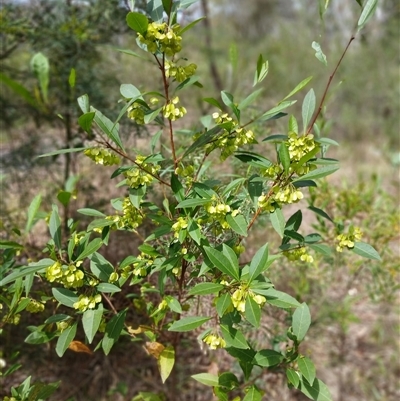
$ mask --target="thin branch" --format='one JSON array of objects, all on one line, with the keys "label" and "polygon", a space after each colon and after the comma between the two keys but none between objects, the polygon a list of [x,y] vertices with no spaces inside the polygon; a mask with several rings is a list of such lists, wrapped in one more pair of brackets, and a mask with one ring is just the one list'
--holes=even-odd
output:
[{"label": "thin branch", "polygon": [[322,110],[323,105],[327,94],[333,79],[340,65],[350,46],[352,42],[355,38],[355,35],[353,34],[349,41],[338,62],[334,70],[330,76],[324,92],[319,105],[318,109],[307,130],[306,134],[309,134],[312,130],[315,123]]}]

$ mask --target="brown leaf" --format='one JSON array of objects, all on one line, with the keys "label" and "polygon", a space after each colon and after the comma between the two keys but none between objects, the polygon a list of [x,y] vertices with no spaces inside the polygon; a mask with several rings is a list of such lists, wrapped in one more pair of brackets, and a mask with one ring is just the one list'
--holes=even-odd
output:
[{"label": "brown leaf", "polygon": [[160,343],[156,342],[146,342],[146,345],[145,343],[144,347],[147,353],[153,356],[158,360],[161,354],[165,347]]},{"label": "brown leaf", "polygon": [[76,352],[81,352],[86,353],[92,355],[93,353],[89,348],[88,346],[83,343],[79,341],[73,341],[69,344],[68,348],[73,351]]}]

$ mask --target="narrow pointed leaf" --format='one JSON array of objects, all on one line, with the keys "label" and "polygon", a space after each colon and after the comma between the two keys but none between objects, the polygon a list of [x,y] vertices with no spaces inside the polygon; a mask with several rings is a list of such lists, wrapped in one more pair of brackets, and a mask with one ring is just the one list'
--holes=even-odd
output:
[{"label": "narrow pointed leaf", "polygon": [[269,214],[270,219],[272,226],[281,238],[283,238],[284,234],[285,224],[285,219],[284,217],[281,209],[277,208],[274,212]]},{"label": "narrow pointed leaf", "polygon": [[172,346],[168,346],[162,351],[157,362],[161,378],[163,383],[166,381],[172,371],[175,361],[175,351],[173,347]]},{"label": "narrow pointed leaf", "polygon": [[[311,81],[313,77],[311,76],[307,78],[306,78],[303,80],[279,103],[281,103],[291,97],[295,94],[301,90]],[[292,130],[289,131],[297,132],[298,131]]]},{"label": "narrow pointed leaf", "polygon": [[303,102],[302,108],[303,128],[304,132],[306,132],[308,125],[311,120],[312,117],[315,110],[315,106],[316,102],[315,94],[313,89],[311,89],[306,95]]},{"label": "narrow pointed leaf", "polygon": [[230,228],[238,234],[245,237],[248,235],[247,230],[247,223],[245,217],[241,214],[235,215],[237,216],[232,216],[232,214],[227,214],[226,217],[226,222],[229,224]]},{"label": "narrow pointed leaf", "polygon": [[316,371],[315,367],[313,363],[308,357],[303,356],[299,358],[298,357],[297,362],[299,370],[303,377],[307,380],[309,384],[313,384],[314,381],[316,377]]},{"label": "narrow pointed leaf", "polygon": [[310,326],[311,322],[311,316],[309,308],[306,303],[302,303],[294,312],[292,318],[292,323],[293,333],[296,337],[298,341],[302,341],[304,338]]},{"label": "narrow pointed leaf", "polygon": [[30,204],[28,209],[28,213],[27,220],[25,228],[25,232],[28,233],[32,227],[33,223],[34,220],[38,211],[42,200],[41,195],[36,195]]},{"label": "narrow pointed leaf", "polygon": [[77,323],[76,323],[71,326],[67,328],[63,331],[58,339],[55,350],[56,350],[57,356],[62,357],[71,342],[74,338],[76,334],[77,328]]},{"label": "narrow pointed leaf", "polygon": [[370,245],[366,243],[362,242],[356,242],[352,251],[357,254],[361,256],[369,259],[381,261],[382,260],[378,252]]},{"label": "narrow pointed leaf", "polygon": [[269,253],[268,248],[268,243],[267,243],[258,250],[252,259],[249,268],[249,283],[250,283],[256,278],[264,271],[268,268],[269,264],[268,263],[268,257]]},{"label": "narrow pointed leaf", "polygon": [[245,308],[245,316],[247,321],[255,327],[257,328],[260,326],[261,312],[260,306],[254,301],[252,297],[248,296],[246,299]]},{"label": "narrow pointed leaf", "polygon": [[204,249],[207,255],[210,260],[215,266],[215,267],[223,273],[239,281],[239,270],[238,265],[232,265],[229,259],[221,252],[213,248],[209,247],[205,247]]},{"label": "narrow pointed leaf", "polygon": [[254,355],[253,363],[259,366],[266,367],[274,366],[279,364],[283,359],[283,355],[277,351],[266,349],[267,350],[262,350],[256,353],[255,357]]},{"label": "narrow pointed leaf", "polygon": [[112,347],[117,341],[119,337],[123,327],[127,311],[126,309],[116,315],[107,323],[104,336],[102,342],[102,347],[105,354],[108,355]]},{"label": "narrow pointed leaf", "polygon": [[359,32],[365,25],[373,15],[376,9],[378,2],[378,0],[367,0],[363,8],[363,10],[357,23],[358,29]]},{"label": "narrow pointed leaf", "polygon": [[306,395],[306,396],[315,401],[333,401],[332,397],[328,388],[324,382],[316,378],[311,386],[306,380],[301,380],[299,386],[300,391]]},{"label": "narrow pointed leaf", "polygon": [[211,319],[211,317],[193,316],[188,316],[190,317],[185,317],[179,320],[174,322],[169,328],[168,331],[180,332],[184,332],[191,331],[199,327],[207,321]]},{"label": "narrow pointed leaf", "polygon": [[82,322],[85,334],[88,340],[89,344],[91,344],[93,340],[95,335],[97,332],[100,325],[104,310],[102,304],[99,304],[99,307],[96,309],[88,309],[83,313]]}]

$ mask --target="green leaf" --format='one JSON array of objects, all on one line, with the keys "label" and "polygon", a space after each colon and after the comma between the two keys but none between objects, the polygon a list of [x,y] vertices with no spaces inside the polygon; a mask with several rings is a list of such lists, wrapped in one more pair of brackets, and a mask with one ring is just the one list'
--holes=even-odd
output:
[{"label": "green leaf", "polygon": [[120,292],[121,290],[119,287],[113,284],[109,283],[101,283],[96,286],[96,287],[99,292],[108,293],[113,293]]},{"label": "green leaf", "polygon": [[298,372],[292,369],[286,369],[286,376],[288,380],[288,382],[292,384],[295,388],[298,388],[300,382],[300,378]]},{"label": "green leaf", "polygon": [[177,208],[194,208],[198,206],[204,205],[208,203],[210,203],[210,199],[192,198],[194,199],[186,199],[180,202],[176,207]]},{"label": "green leaf", "polygon": [[245,316],[247,321],[255,327],[257,328],[260,326],[261,312],[260,306],[254,301],[252,297],[248,296],[246,299],[245,306]]},{"label": "green leaf", "polygon": [[337,165],[329,165],[316,169],[300,177],[299,177],[292,181],[294,182],[306,180],[312,180],[322,178],[331,174],[338,170],[340,167]]},{"label": "green leaf", "polygon": [[290,216],[285,225],[285,231],[288,230],[292,230],[297,231],[301,225],[302,219],[302,211],[300,210],[298,210]]},{"label": "green leaf", "polygon": [[190,237],[200,246],[201,240],[203,237],[202,235],[199,227],[195,221],[191,219],[189,219],[188,224],[187,231]]},{"label": "green leaf", "polygon": [[74,338],[76,334],[77,328],[77,323],[76,323],[71,326],[67,328],[63,331],[58,339],[55,350],[56,350],[57,356],[62,357],[71,342]]},{"label": "green leaf", "polygon": [[259,248],[258,250],[252,259],[249,268],[249,277],[248,282],[250,283],[269,267],[268,258],[269,253],[268,248],[268,243]]},{"label": "green leaf", "polygon": [[194,151],[198,148],[203,146],[210,142],[224,127],[224,124],[220,124],[200,135],[200,137],[196,139],[192,145],[186,150],[181,158],[182,159]]},{"label": "green leaf", "polygon": [[321,209],[318,208],[314,206],[309,206],[308,208],[316,214],[334,223],[333,221],[327,213]]},{"label": "green leaf", "polygon": [[282,165],[286,174],[289,172],[290,164],[290,156],[288,148],[286,143],[284,142],[280,144],[278,152],[280,162]]},{"label": "green leaf", "polygon": [[13,269],[13,272],[1,280],[0,281],[0,286],[3,286],[18,279],[19,278],[24,277],[30,274],[35,273],[48,267],[54,264],[54,260],[46,258],[37,262],[29,264],[28,266],[20,267],[17,269]]},{"label": "green leaf", "polygon": [[294,133],[298,134],[298,124],[296,119],[292,114],[289,119],[288,126],[288,131],[291,132],[296,132]]},{"label": "green leaf", "polygon": [[95,238],[94,240],[88,243],[83,251],[77,258],[75,261],[76,262],[80,261],[87,257],[91,255],[99,249],[103,244],[102,239],[100,238]]},{"label": "green leaf", "polygon": [[[284,101],[291,97],[295,94],[301,90],[311,81],[313,77],[311,76],[303,80],[280,102],[278,103],[280,104]],[[292,131],[298,133],[298,131],[297,130],[289,129],[289,131]]]},{"label": "green leaf", "polygon": [[227,389],[231,389],[231,390],[239,386],[239,381],[238,379],[233,373],[229,372],[224,372],[219,375],[219,386]]},{"label": "green leaf", "polygon": [[207,321],[211,319],[211,317],[193,316],[189,316],[176,321],[172,324],[168,330],[169,331],[180,332],[184,332],[191,331],[199,327]]},{"label": "green leaf", "polygon": [[316,51],[315,56],[317,59],[325,65],[327,65],[327,59],[324,53],[323,53],[319,43],[314,41],[312,43],[312,48]]},{"label": "green leaf", "polygon": [[171,187],[173,192],[175,196],[178,201],[183,201],[185,196],[184,193],[184,189],[177,175],[175,174],[171,174]]},{"label": "green leaf", "polygon": [[80,151],[87,149],[83,147],[81,148],[74,148],[62,149],[44,154],[37,156],[37,158],[48,157],[49,157],[62,154],[71,153],[82,152]]},{"label": "green leaf", "polygon": [[161,107],[155,110],[149,110],[145,113],[144,120],[145,124],[149,124],[151,122],[156,119],[162,110],[163,107]]},{"label": "green leaf", "polygon": [[248,387],[245,389],[246,393],[245,398],[244,396],[243,401],[261,401],[262,399],[262,394],[255,385],[251,385],[253,386]]},{"label": "green leaf", "polygon": [[102,255],[96,252],[92,255],[90,259],[91,259],[90,268],[93,274],[102,281],[107,282],[108,282],[109,278],[109,277],[114,271],[114,269],[110,262],[105,259]]},{"label": "green leaf", "polygon": [[355,242],[354,248],[352,248],[352,251],[356,254],[369,259],[381,261],[382,260],[378,252],[370,245],[364,242]]},{"label": "green leaf", "polygon": [[75,87],[76,79],[76,70],[73,68],[71,68],[71,69],[68,82],[69,82],[70,87],[73,88]]},{"label": "green leaf", "polygon": [[264,60],[262,54],[260,54],[257,61],[257,66],[255,74],[253,83],[253,87],[259,83],[264,80],[268,73],[269,69],[269,65],[268,60]]},{"label": "green leaf", "polygon": [[224,286],[224,285],[216,283],[200,283],[193,286],[189,292],[189,295],[199,295],[216,294],[225,287]]},{"label": "green leaf", "polygon": [[126,22],[129,27],[142,35],[146,33],[148,26],[148,20],[146,16],[140,13],[136,12],[129,12],[126,17]]},{"label": "green leaf", "polygon": [[43,97],[44,102],[47,103],[48,101],[48,96],[49,74],[49,68],[50,70],[48,58],[40,52],[34,55],[31,60],[31,68],[39,82],[40,90]]},{"label": "green leaf", "polygon": [[203,86],[197,81],[199,81],[199,77],[195,75],[194,75],[182,82],[176,87],[174,93],[176,93],[176,92],[191,86],[194,85],[201,87]]},{"label": "green leaf", "polygon": [[282,110],[288,107],[289,107],[297,102],[298,101],[295,100],[291,101],[282,101],[280,104],[264,113],[261,117],[256,120],[265,121],[271,119],[275,116],[279,114]]},{"label": "green leaf", "polygon": [[226,342],[227,346],[228,347],[232,347],[242,349],[249,349],[250,347],[247,341],[242,332],[230,326],[223,324],[222,323],[220,327],[221,329],[221,333]]},{"label": "green leaf", "polygon": [[328,245],[322,244],[310,244],[309,247],[310,248],[319,253],[325,256],[329,256],[332,255],[332,250]]},{"label": "green leaf", "polygon": [[281,238],[283,238],[284,234],[285,224],[285,219],[284,217],[281,209],[277,208],[274,212],[269,214],[270,219],[272,226]]},{"label": "green leaf", "polygon": [[81,95],[83,96],[78,97],[77,101],[80,108],[83,113],[87,113],[90,111],[89,102],[89,98],[87,94]]},{"label": "green leaf", "polygon": [[95,112],[89,112],[82,115],[78,118],[78,123],[79,125],[85,132],[89,133],[91,129],[92,123],[94,119],[95,115]]},{"label": "green leaf", "polygon": [[248,233],[247,232],[247,223],[244,216],[241,214],[235,215],[237,216],[232,216],[232,214],[227,214],[226,217],[226,221],[229,225],[232,230],[238,234],[242,236],[247,237]]},{"label": "green leaf", "polygon": [[264,291],[263,294],[266,298],[268,303],[284,309],[291,308],[295,307],[296,308],[300,306],[300,303],[294,298],[288,294],[285,293],[271,288]]},{"label": "green leaf", "polygon": [[308,357],[302,356],[297,359],[297,361],[298,367],[300,372],[304,378],[308,381],[309,384],[313,384],[314,381],[316,377],[316,371],[315,367],[313,363]]},{"label": "green leaf", "polygon": [[175,361],[175,351],[173,347],[171,346],[167,346],[169,347],[164,348],[159,357],[157,362],[162,381],[164,384],[165,382],[169,376],[173,368]]},{"label": "green leaf", "polygon": [[105,134],[120,148],[123,150],[124,149],[120,138],[118,130],[119,128],[119,124],[115,124],[98,110],[91,105],[90,110],[95,112],[94,121],[103,132]]},{"label": "green leaf", "polygon": [[120,88],[120,92],[123,97],[127,99],[138,98],[142,96],[140,90],[133,85],[131,84],[121,84]]},{"label": "green leaf", "polygon": [[49,317],[49,318],[45,320],[45,324],[49,324],[58,322],[71,319],[72,318],[68,315],[64,314],[56,314],[58,315],[53,315]]},{"label": "green leaf", "polygon": [[307,381],[303,380],[300,381],[299,388],[301,392],[311,399],[315,401],[332,401],[332,397],[330,393],[328,388],[325,383],[316,378],[311,386]]},{"label": "green leaf", "polygon": [[242,362],[249,363],[253,361],[255,354],[256,356],[256,351],[250,348],[246,349],[231,347],[229,347],[225,349],[230,355]]},{"label": "green leaf", "polygon": [[39,106],[36,100],[35,99],[27,89],[22,85],[0,72],[0,82],[4,83],[5,84],[15,93],[21,97],[29,104],[38,110]]},{"label": "green leaf", "polygon": [[230,256],[225,252],[220,252],[213,248],[209,247],[203,247],[208,257],[215,267],[223,273],[228,275],[233,278],[239,281],[239,270],[238,266],[237,257],[236,258],[236,264],[231,264],[231,262],[227,256]]},{"label": "green leaf", "polygon": [[148,61],[148,59],[137,53],[128,49],[124,49],[114,48],[114,50],[118,51],[125,54],[135,57],[140,58],[140,59]]},{"label": "green leaf", "polygon": [[255,364],[262,367],[269,367],[277,365],[281,362],[284,358],[282,354],[278,352],[273,350],[266,349],[260,351],[256,353],[253,360],[253,364]]},{"label": "green leaf", "polygon": [[306,303],[302,303],[295,311],[293,314],[292,319],[293,334],[294,334],[299,342],[303,340],[310,326],[311,322],[311,316],[309,308]]},{"label": "green leaf", "polygon": [[253,103],[262,92],[265,89],[261,88],[253,92],[249,95],[243,100],[239,103],[238,108],[241,111],[248,107],[251,103]]},{"label": "green leaf", "polygon": [[192,378],[201,383],[207,386],[209,386],[213,387],[218,386],[219,382],[218,376],[207,373],[199,373],[201,374],[196,374],[191,376]]},{"label": "green leaf", "polygon": [[127,310],[126,308],[125,310],[121,311],[116,315],[107,323],[104,336],[102,342],[102,347],[105,355],[108,355],[112,347],[117,341],[123,328]]},{"label": "green leaf", "polygon": [[30,204],[28,209],[27,220],[25,228],[25,232],[28,233],[32,227],[33,223],[34,220],[38,211],[42,200],[41,195],[36,195]]},{"label": "green leaf", "polygon": [[179,31],[179,35],[181,35],[185,32],[192,28],[198,23],[204,19],[205,19],[205,17],[201,17],[191,22]]},{"label": "green leaf", "polygon": [[49,223],[49,229],[51,237],[53,240],[57,248],[60,249],[61,247],[61,221],[58,213],[58,209],[56,205],[52,205],[52,212],[50,216]]},{"label": "green leaf", "polygon": [[104,310],[102,305],[100,302],[97,309],[90,309],[86,310],[83,314],[82,321],[84,331],[90,345],[91,344],[99,328],[103,314]]},{"label": "green leaf", "polygon": [[164,10],[167,15],[170,15],[172,8],[173,0],[162,0],[162,5]]},{"label": "green leaf", "polygon": [[52,287],[52,293],[54,297],[59,303],[68,307],[73,308],[73,304],[78,301],[78,295],[72,291],[65,288],[56,288]]},{"label": "green leaf", "polygon": [[232,303],[231,297],[229,293],[225,293],[218,297],[216,301],[216,309],[219,316],[222,317],[229,308],[231,307]]},{"label": "green leaf", "polygon": [[96,217],[106,217],[106,215],[101,212],[98,211],[94,209],[88,208],[80,208],[82,209],[78,209],[77,212],[84,215]]},{"label": "green leaf", "polygon": [[367,0],[367,1],[364,6],[361,14],[357,24],[358,28],[359,32],[365,25],[373,15],[376,10],[378,2],[378,0]]},{"label": "green leaf", "polygon": [[308,125],[311,120],[312,117],[315,110],[316,101],[315,94],[313,89],[311,89],[306,95],[303,102],[302,107],[303,129],[304,132],[308,131],[307,130]]}]

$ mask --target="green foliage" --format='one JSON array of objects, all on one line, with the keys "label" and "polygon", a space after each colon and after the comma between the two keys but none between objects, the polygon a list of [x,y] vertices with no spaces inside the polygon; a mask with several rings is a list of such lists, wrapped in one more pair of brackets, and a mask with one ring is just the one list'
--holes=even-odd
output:
[{"label": "green foliage", "polygon": [[[310,250],[323,255],[350,250],[372,260],[379,260],[379,255],[372,246],[360,241],[362,230],[352,225],[346,230],[343,224],[335,224],[337,244],[325,245],[325,226],[307,235],[299,233],[303,218],[300,208],[286,219],[282,211],[303,199],[306,190],[318,185],[314,182],[333,173],[339,168],[336,161],[325,156],[331,140],[312,133],[324,100],[324,94],[316,111],[317,101],[313,88],[305,95],[302,105],[303,130],[300,134],[295,116],[289,116],[287,135],[259,138],[248,127],[254,123],[285,117],[284,111],[297,101],[288,101],[308,84],[312,77],[304,79],[274,107],[253,117],[250,106],[261,92],[257,89],[242,100],[223,90],[219,99],[204,98],[217,109],[188,131],[189,145],[179,139],[177,132],[188,113],[177,94],[184,89],[194,91],[201,86],[195,64],[183,65],[186,60],[178,56],[184,48],[184,35],[198,20],[182,29],[176,20],[180,12],[195,1],[147,2],[147,14],[131,11],[126,18],[127,25],[135,31],[138,46],[158,68],[163,91],[143,91],[128,83],[120,87],[122,108],[115,122],[90,104],[88,95],[79,96],[78,102],[83,114],[79,119],[80,127],[96,140],[96,146],[87,145],[83,154],[100,166],[118,166],[111,176],[122,196],[110,201],[114,214],[88,207],[78,209],[81,215],[94,218],[87,224],[69,217],[64,228],[62,211],[54,204],[44,220],[48,227],[50,237],[41,259],[15,268],[16,253],[21,247],[18,243],[3,242],[8,254],[3,259],[1,284],[4,288],[2,325],[9,323],[16,324],[21,311],[40,312],[41,306],[30,297],[33,281],[37,278],[48,283],[46,297],[57,304],[53,316],[47,317],[42,325],[30,327],[31,333],[26,340],[31,345],[56,340],[56,352],[61,358],[68,348],[74,351],[78,329],[82,327],[86,343],[93,344],[107,355],[122,338],[138,341],[147,339],[145,349],[156,359],[163,384],[174,372],[174,363],[182,340],[194,333],[211,349],[222,348],[236,360],[243,373],[240,378],[231,372],[195,374],[192,378],[212,388],[220,400],[226,400],[235,393],[245,400],[261,400],[263,392],[255,383],[257,369],[286,372],[288,384],[314,400],[332,400],[325,384],[316,377],[316,369],[311,359],[301,354],[300,347],[310,328],[312,315],[308,306],[284,291],[275,290],[268,270],[279,258],[310,263],[314,260]],[[268,340],[257,344],[249,336],[250,328],[260,328],[266,310],[279,307],[287,316],[286,334],[274,348]],[[125,116],[140,125],[158,125],[149,154],[142,154],[131,148],[120,132],[119,122]],[[111,263],[103,254],[117,230],[140,238],[139,255],[127,253],[119,263]],[[245,240],[263,217],[267,217],[282,242],[273,248],[264,241],[256,252]],[[235,158],[247,171],[243,177],[226,181],[220,171],[220,163]],[[47,98],[47,65],[42,56],[36,55],[33,64],[45,103]],[[38,217],[41,197],[35,197],[29,208],[25,232],[30,231]],[[267,77],[269,63],[261,55],[257,61],[254,85],[259,84]],[[73,19],[65,22],[81,43],[87,43],[80,21]],[[273,156],[269,158],[255,152],[259,141],[271,146]],[[73,191],[72,183],[57,197],[61,204],[67,206]],[[132,314],[136,307],[143,312],[145,323],[136,328]],[[333,221],[323,209],[314,205],[311,195],[312,210],[322,219]],[[75,70],[68,64],[68,81],[71,88],[76,88]],[[148,237],[142,235],[142,226],[148,221],[155,228]],[[363,26],[371,15],[366,5],[358,25]],[[141,393],[135,399],[159,399],[156,395]],[[162,137],[165,152],[157,151],[157,141]],[[85,344],[79,342],[82,352],[92,352]],[[68,149],[50,153],[54,155],[72,152]],[[251,254],[251,260],[246,262],[241,254]],[[28,392],[29,380],[23,387]]]}]

